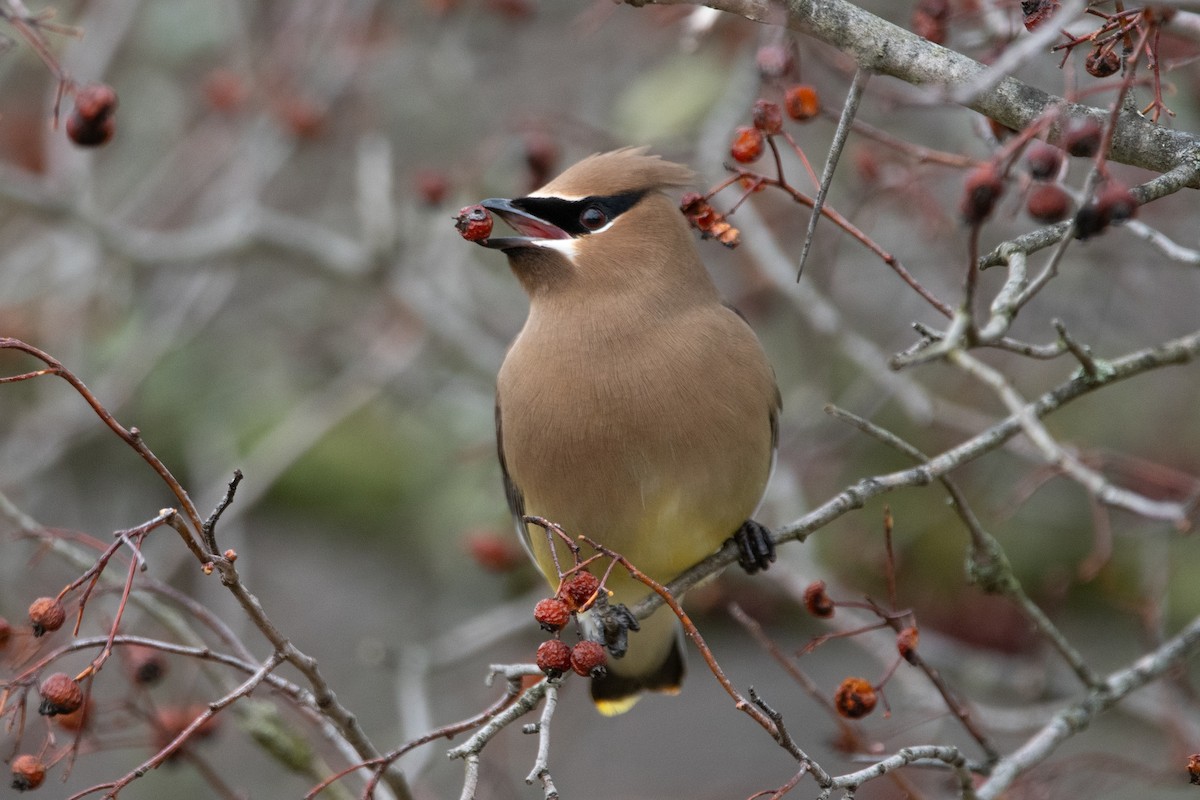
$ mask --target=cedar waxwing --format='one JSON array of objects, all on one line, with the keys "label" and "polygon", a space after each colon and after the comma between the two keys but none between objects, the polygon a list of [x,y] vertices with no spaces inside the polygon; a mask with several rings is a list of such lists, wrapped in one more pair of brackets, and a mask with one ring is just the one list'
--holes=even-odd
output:
[{"label": "cedar waxwing", "polygon": [[[735,538],[747,572],[766,567],[775,555],[769,532],[752,519],[774,465],[780,397],[773,373],[756,336],[743,317],[722,302],[702,262],[687,220],[663,190],[691,183],[691,171],[635,148],[588,156],[533,194],[513,200],[491,199],[481,203],[521,235],[481,240],[479,244],[503,251],[531,301],[527,321],[508,352],[498,374],[496,417],[498,448],[508,502],[524,544],[553,587],[559,580],[546,531],[523,523],[524,515],[537,515],[607,545],[662,584]],[[631,707],[643,690],[677,692],[685,670],[680,626],[665,606],[639,623],[623,609],[649,593],[618,566],[606,580],[615,613],[604,624],[584,618],[588,636],[607,643],[611,654],[606,675],[592,680],[592,697],[603,714],[619,714]],[[574,564],[569,551],[554,541],[563,570]],[[613,618],[622,630],[613,636]]]}]

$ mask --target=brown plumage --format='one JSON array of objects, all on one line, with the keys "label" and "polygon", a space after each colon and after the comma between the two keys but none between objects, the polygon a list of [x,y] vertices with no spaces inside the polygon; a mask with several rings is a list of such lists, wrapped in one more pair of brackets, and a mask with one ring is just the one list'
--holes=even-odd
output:
[{"label": "brown plumage", "polygon": [[[502,250],[530,298],[529,316],[498,372],[497,433],[509,504],[526,544],[551,584],[558,582],[545,533],[520,521],[523,514],[537,514],[608,545],[660,582],[666,582],[714,551],[744,526],[763,494],[773,462],[779,400],[774,376],[755,334],[738,314],[722,304],[682,214],[663,190],[689,183],[692,174],[681,166],[629,149],[588,157],[527,198],[483,202],[525,236],[491,239],[481,243]],[[602,711],[616,714],[630,707],[642,689],[675,691],[682,679],[683,661],[676,622],[668,609],[659,609],[630,636],[627,656],[610,660],[608,677],[593,680],[593,695]],[[607,581],[614,604],[638,602],[648,591],[618,567]],[[761,554],[747,567],[766,567],[767,557]],[[570,555],[559,547],[559,563],[570,566]]]}]

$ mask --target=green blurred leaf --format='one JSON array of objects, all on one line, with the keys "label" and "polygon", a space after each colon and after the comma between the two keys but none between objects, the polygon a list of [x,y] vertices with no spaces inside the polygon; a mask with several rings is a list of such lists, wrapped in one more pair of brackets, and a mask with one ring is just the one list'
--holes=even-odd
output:
[{"label": "green blurred leaf", "polygon": [[727,77],[727,68],[714,57],[698,54],[684,54],[669,60],[648,72],[630,86],[617,100],[614,111],[614,126],[620,138],[633,142],[649,142],[685,135],[695,128],[722,94]]}]

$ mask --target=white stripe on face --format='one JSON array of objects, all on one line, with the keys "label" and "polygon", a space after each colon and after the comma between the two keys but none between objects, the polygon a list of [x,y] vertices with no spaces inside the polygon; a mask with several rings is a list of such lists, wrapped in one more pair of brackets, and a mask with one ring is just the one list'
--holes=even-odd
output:
[{"label": "white stripe on face", "polygon": [[541,248],[555,250],[561,253],[574,264],[577,251],[577,240],[572,238],[567,239],[530,239],[528,244]]}]

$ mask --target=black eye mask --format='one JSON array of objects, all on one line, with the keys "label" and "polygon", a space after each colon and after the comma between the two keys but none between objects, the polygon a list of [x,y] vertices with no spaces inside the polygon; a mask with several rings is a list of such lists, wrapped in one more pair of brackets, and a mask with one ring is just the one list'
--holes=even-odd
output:
[{"label": "black eye mask", "polygon": [[526,197],[513,200],[512,205],[529,214],[552,224],[572,236],[585,235],[605,226],[637,204],[645,196],[646,190],[626,192],[609,196],[591,196],[578,200],[568,200],[551,197]]}]

